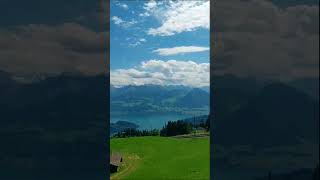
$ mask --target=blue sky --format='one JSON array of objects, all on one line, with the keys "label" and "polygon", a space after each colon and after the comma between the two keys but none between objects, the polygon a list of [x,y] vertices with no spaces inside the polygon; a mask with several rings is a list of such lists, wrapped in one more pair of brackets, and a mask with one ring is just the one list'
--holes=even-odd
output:
[{"label": "blue sky", "polygon": [[[151,84],[174,85],[203,86],[207,83],[209,84],[209,69],[209,41],[210,37],[209,30],[209,1],[118,1],[112,0],[110,6],[110,52],[111,60],[110,64],[111,74],[111,82],[113,85],[120,86],[132,84],[136,85]],[[191,83],[182,78],[200,80],[200,83]],[[190,68],[195,68],[195,73],[190,72]],[[187,69],[183,66],[189,66]],[[182,71],[186,71],[185,75]],[[200,73],[202,77],[198,77]]]},{"label": "blue sky", "polygon": [[[103,24],[110,22],[105,19],[109,14],[107,7],[107,1],[93,0],[58,0],[47,2],[35,0],[21,1],[18,7],[16,1],[3,0],[1,4],[0,19],[1,25],[0,30],[1,42],[5,43],[1,53],[0,70],[10,72],[16,76],[29,78],[34,74],[57,75],[63,72],[74,72],[89,75],[104,74],[110,63],[103,63],[105,58],[105,50],[101,49],[103,41],[109,32]],[[223,46],[219,46],[219,51],[215,56],[215,74],[232,74],[238,76],[253,76],[259,79],[275,79],[289,80],[299,78],[319,78],[319,64],[318,49],[318,35],[319,9],[318,0],[297,1],[285,0],[264,0],[257,2],[227,0],[219,3],[219,7],[229,7],[232,11],[220,12],[219,21],[215,22],[216,26],[222,27],[219,31],[219,42],[223,42]],[[190,59],[195,62],[206,61],[208,52],[204,51],[196,53],[181,54],[168,56],[161,56],[156,53],[152,52],[158,48],[166,48],[193,45],[203,47],[208,46],[208,21],[203,22],[201,16],[210,15],[204,9],[209,9],[204,2],[205,6],[194,4],[196,1],[177,2],[180,6],[171,9],[156,4],[154,13],[149,12],[149,16],[138,16],[147,12],[146,5],[149,1],[145,0],[133,1],[135,0],[117,2],[111,1],[111,15],[121,18],[126,22],[134,19],[136,23],[129,28],[124,28],[126,24],[116,25],[111,19],[111,65],[112,73],[120,69],[132,69],[143,61],[154,59],[165,61],[169,59],[184,61]],[[147,33],[150,28],[156,29],[163,26],[170,18],[163,16],[175,11],[182,11],[179,20],[180,29],[176,27],[167,27],[162,29],[171,31],[175,35],[167,36],[156,34],[152,35]],[[137,42],[137,38],[142,38],[147,40],[134,48],[128,46]],[[282,23],[270,23],[270,17],[275,17],[274,22]],[[278,39],[288,35],[294,35],[287,38]],[[180,24],[185,20],[191,23]],[[126,4],[128,8],[124,8],[121,4]],[[136,68],[137,72],[141,73],[141,69]],[[255,4],[255,8],[251,8],[252,3]],[[292,53],[293,49],[299,53]],[[194,25],[192,28],[185,25]],[[110,77],[115,81],[115,76]],[[137,77],[135,83],[139,83]],[[194,10],[185,11],[189,8]],[[190,78],[196,79],[191,76],[186,76]],[[290,7],[285,9],[279,7]],[[126,80],[122,79],[124,85]],[[131,37],[136,39],[126,39]]]}]

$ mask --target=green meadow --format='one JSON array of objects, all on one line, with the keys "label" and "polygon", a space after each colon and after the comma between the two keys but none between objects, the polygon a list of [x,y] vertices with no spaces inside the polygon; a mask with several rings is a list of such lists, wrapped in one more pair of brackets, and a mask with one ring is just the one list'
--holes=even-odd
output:
[{"label": "green meadow", "polygon": [[191,136],[189,137],[171,137],[149,136],[144,137],[114,138],[111,139],[111,152],[117,152],[122,154],[123,161],[119,168],[118,172],[111,175],[111,180],[171,180],[208,180],[209,178],[210,156],[209,149],[209,136],[195,138]]}]

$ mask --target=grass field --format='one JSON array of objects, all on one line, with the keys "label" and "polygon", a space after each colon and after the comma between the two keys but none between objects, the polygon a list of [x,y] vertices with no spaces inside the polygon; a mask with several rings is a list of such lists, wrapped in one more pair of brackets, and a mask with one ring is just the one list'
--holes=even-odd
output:
[{"label": "grass field", "polygon": [[209,137],[207,136],[198,138],[184,137],[153,137],[111,138],[111,152],[118,152],[122,154],[123,158],[123,162],[117,173],[111,175],[111,179],[114,180],[188,180],[209,180],[209,164],[210,160],[209,151]]}]

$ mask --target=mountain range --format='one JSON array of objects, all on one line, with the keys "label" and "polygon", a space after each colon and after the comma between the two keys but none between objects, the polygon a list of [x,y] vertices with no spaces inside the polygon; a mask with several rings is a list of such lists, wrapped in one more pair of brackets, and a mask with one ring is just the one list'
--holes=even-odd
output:
[{"label": "mountain range", "polygon": [[297,80],[286,83],[267,81],[261,82],[254,79],[244,78],[243,79],[230,76],[215,77],[213,88],[214,95],[212,96],[213,106],[211,110],[214,124],[215,142],[227,145],[236,145],[247,144],[259,146],[289,145],[307,142],[314,142],[319,143],[319,106],[318,93],[314,93],[318,87],[318,82],[312,79]]},{"label": "mountain range", "polygon": [[124,113],[124,112],[131,113],[143,113],[176,112],[183,112],[190,111],[196,109],[201,109],[205,112],[208,112],[209,106],[209,93],[202,89],[198,88],[194,88],[183,86],[167,86],[153,85],[131,86],[132,85],[118,88],[114,87],[111,87],[110,95],[111,113],[119,112]]}]

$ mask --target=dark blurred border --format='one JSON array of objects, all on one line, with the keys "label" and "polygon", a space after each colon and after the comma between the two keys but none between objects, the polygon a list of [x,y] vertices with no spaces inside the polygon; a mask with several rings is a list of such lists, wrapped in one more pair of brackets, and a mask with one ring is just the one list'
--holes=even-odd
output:
[{"label": "dark blurred border", "polygon": [[106,179],[109,175],[109,54],[109,5],[108,1],[97,0],[93,1],[80,0],[62,1],[40,1],[34,0],[21,2],[4,0],[0,2],[0,132],[0,179],[18,180],[23,179],[29,180],[46,179],[50,180],[79,179]]},{"label": "dark blurred border", "polygon": [[249,180],[286,179],[319,179],[319,0],[298,1],[294,0],[220,0],[211,2],[211,64],[210,68],[211,130],[211,179],[228,180],[244,179]]},{"label": "dark blurred border", "polygon": [[[106,159],[106,165],[107,179],[110,179],[110,138],[109,139],[110,135],[110,33],[108,33],[107,37],[106,38],[106,50],[106,64],[109,64],[108,66],[109,68],[107,71],[107,77],[108,77],[106,81],[107,92],[106,101],[107,102],[109,103],[109,108],[107,111],[107,128],[106,132],[108,136],[109,137],[106,137],[107,146]],[[102,22],[102,24],[106,24],[106,30],[107,32],[110,32],[110,25],[109,21],[110,17],[110,0],[106,0],[106,18],[108,22]]]},{"label": "dark blurred border", "polygon": [[[210,121],[210,132],[211,130],[210,137],[210,178],[211,180],[215,179],[214,176],[214,166],[215,166],[213,157],[214,155],[214,138],[213,134],[214,130],[212,125],[214,124],[214,120],[213,116],[214,110],[214,89],[212,85],[213,84],[212,79],[210,74],[210,111],[209,115]],[[215,21],[215,1],[210,0],[210,5],[210,70],[214,69],[215,57],[214,59],[215,49],[214,31],[215,27],[214,23]],[[210,73],[211,75],[211,70]]]}]

